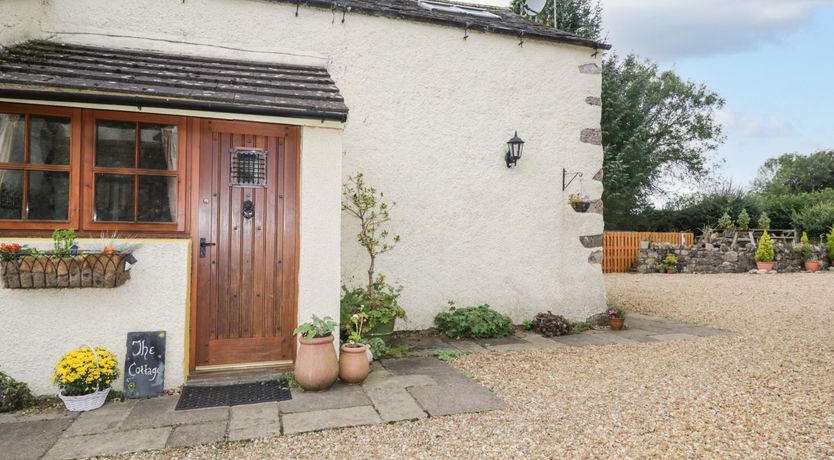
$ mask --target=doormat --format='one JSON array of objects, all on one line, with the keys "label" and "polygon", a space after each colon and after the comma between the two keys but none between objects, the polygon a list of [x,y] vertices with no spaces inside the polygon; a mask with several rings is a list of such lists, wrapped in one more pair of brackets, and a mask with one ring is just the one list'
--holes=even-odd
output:
[{"label": "doormat", "polygon": [[220,386],[185,386],[177,404],[176,410],[183,410],[203,408],[242,405],[276,401],[291,400],[291,392],[285,383],[275,380],[268,381]]}]

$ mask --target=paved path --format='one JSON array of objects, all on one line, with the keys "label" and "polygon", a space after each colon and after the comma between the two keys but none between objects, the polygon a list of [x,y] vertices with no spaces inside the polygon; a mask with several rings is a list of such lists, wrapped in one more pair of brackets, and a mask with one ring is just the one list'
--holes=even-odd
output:
[{"label": "paved path", "polygon": [[632,314],[627,320],[628,329],[617,332],[605,329],[549,339],[531,332],[500,339],[474,340],[452,340],[436,336],[414,335],[399,339],[400,345],[409,346],[409,357],[383,360],[374,364],[370,376],[361,386],[335,385],[330,391],[318,393],[294,391],[292,400],[251,405],[176,411],[177,395],[139,401],[110,402],[98,410],[79,414],[59,412],[20,417],[10,414],[0,415],[0,457],[12,459],[65,459],[185,446],[224,441],[235,441],[343,427],[422,419],[428,417],[502,409],[506,405],[489,390],[431,355],[435,349],[456,350],[463,353],[518,350],[534,348],[601,345],[676,340],[696,340],[700,337],[728,334],[718,330],[672,322],[664,319]]}]

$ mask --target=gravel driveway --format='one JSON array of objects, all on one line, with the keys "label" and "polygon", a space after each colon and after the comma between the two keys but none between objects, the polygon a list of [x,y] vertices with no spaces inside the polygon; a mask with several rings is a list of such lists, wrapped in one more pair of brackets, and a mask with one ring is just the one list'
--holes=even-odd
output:
[{"label": "gravel driveway", "polygon": [[260,440],[245,444],[230,443],[134,455],[138,458],[654,458],[826,458],[834,456],[834,273],[759,275],[607,275],[609,301],[633,311],[716,327],[737,333],[731,336],[706,338],[689,342],[646,343],[580,348],[567,348],[473,355],[454,360],[453,364],[488,385],[511,407],[507,410],[427,419],[422,421],[336,430]]}]

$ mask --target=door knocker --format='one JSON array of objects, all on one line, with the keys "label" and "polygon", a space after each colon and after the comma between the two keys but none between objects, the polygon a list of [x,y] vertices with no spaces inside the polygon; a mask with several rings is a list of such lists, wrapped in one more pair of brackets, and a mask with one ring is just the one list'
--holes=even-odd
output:
[{"label": "door knocker", "polygon": [[255,207],[254,203],[250,200],[246,200],[243,204],[243,207],[242,214],[245,219],[251,219],[255,214]]}]

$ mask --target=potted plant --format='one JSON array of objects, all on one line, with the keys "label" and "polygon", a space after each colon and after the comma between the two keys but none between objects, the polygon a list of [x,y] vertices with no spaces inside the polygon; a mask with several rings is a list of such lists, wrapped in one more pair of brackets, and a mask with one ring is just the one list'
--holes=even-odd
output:
[{"label": "potted plant", "polygon": [[397,318],[406,319],[406,312],[397,304],[401,288],[396,288],[386,283],[384,275],[375,273],[376,261],[377,257],[393,249],[400,240],[399,235],[392,235],[386,228],[390,218],[390,211],[396,203],[385,202],[383,193],[365,183],[363,174],[359,173],[350,178],[343,187],[342,210],[358,220],[360,229],[356,240],[369,256],[368,278],[366,286],[353,288],[343,287],[343,295],[341,301],[341,322],[345,335],[350,335],[351,316],[362,311],[368,316],[362,331],[369,338],[379,337],[385,339],[394,331]]},{"label": "potted plant", "polygon": [[749,230],[749,225],[751,221],[751,218],[746,209],[742,209],[738,216],[736,220],[739,230],[743,231],[745,232]]},{"label": "potted plant", "polygon": [[766,229],[759,241],[759,244],[755,254],[755,258],[758,270],[769,271],[773,269],[773,261],[775,257],[775,253],[772,240]]},{"label": "potted plant", "polygon": [[361,340],[362,329],[367,318],[367,314],[361,311],[351,316],[351,332],[346,343],[341,346],[341,354],[339,360],[339,378],[344,382],[348,384],[360,384],[366,379],[370,371],[368,357],[366,353],[367,347]]},{"label": "potted plant", "polygon": [[569,203],[573,208],[577,212],[585,212],[589,209],[590,205],[590,198],[586,195],[576,193],[569,195]]},{"label": "potted plant", "polygon": [[307,391],[320,391],[328,389],[337,379],[339,372],[339,365],[333,344],[334,340],[333,332],[338,324],[329,317],[320,318],[312,314],[312,321],[300,324],[293,332],[298,335],[299,343],[294,372],[299,386]]},{"label": "potted plant", "polygon": [[607,311],[609,325],[612,330],[621,330],[623,327],[626,314],[626,311],[620,307],[614,306],[610,306]]},{"label": "potted plant", "polygon": [[813,273],[819,271],[820,267],[820,263],[814,251],[814,247],[810,243],[806,232],[803,232],[801,238],[800,244],[793,249],[800,254],[803,260],[806,271]]},{"label": "potted plant", "polygon": [[758,220],[758,225],[760,229],[762,229],[766,231],[770,229],[771,220],[766,212],[762,212]]},{"label": "potted plant", "polygon": [[61,390],[58,395],[69,411],[87,411],[97,409],[103,405],[110,391],[111,385],[119,375],[118,364],[115,356],[103,347],[96,347],[84,346],[66,353],[56,365],[52,380]]},{"label": "potted plant", "polygon": [[718,225],[724,232],[724,236],[730,236],[734,229],[734,225],[733,221],[728,212],[726,212],[718,219]]},{"label": "potted plant", "polygon": [[667,274],[676,274],[678,271],[678,259],[676,255],[672,253],[668,253],[663,260],[663,268]]}]

